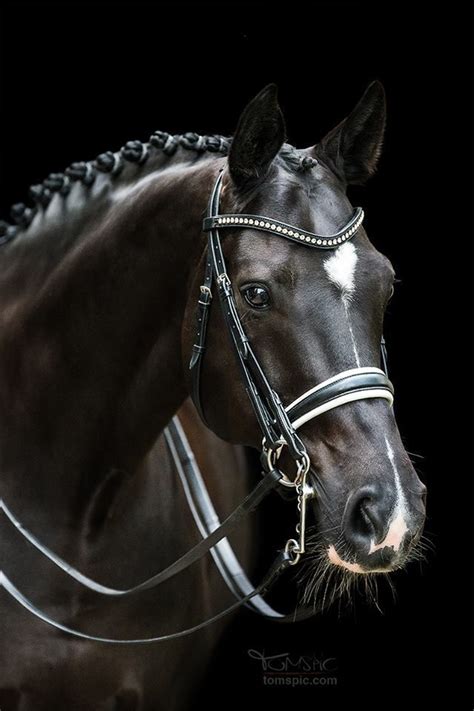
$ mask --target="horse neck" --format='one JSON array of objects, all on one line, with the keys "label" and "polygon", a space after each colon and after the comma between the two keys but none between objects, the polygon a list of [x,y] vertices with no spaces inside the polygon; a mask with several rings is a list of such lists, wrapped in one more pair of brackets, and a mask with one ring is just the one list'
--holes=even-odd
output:
[{"label": "horse neck", "polygon": [[[6,497],[12,486],[26,500],[56,501],[62,495],[75,511],[85,505],[103,477],[114,468],[133,472],[187,394],[183,375],[180,336],[190,278],[198,263],[204,246],[200,225],[209,189],[222,160],[204,159],[193,166],[177,163],[129,186],[120,185],[108,195],[106,209],[97,205],[97,215],[70,245],[62,258],[48,262],[47,255],[58,251],[56,240],[45,241],[42,247],[43,261],[32,273],[30,289],[27,284],[20,295],[13,290],[19,279],[1,280],[0,291],[4,296],[3,340],[0,346],[0,481]],[[15,251],[10,256],[5,273],[18,274],[28,261],[28,243],[17,245],[21,257],[15,265]]]}]

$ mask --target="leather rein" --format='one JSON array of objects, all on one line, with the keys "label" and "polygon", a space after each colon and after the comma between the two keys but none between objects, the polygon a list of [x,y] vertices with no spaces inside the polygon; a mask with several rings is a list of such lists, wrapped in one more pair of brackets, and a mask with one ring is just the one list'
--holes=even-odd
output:
[{"label": "leather rein", "polygon": [[[316,494],[307,479],[310,463],[306,448],[297,431],[300,426],[323,413],[347,403],[362,399],[382,398],[393,404],[393,387],[385,372],[376,367],[356,368],[342,372],[315,386],[286,406],[271,386],[247,337],[239,316],[231,281],[227,272],[219,232],[223,228],[263,230],[309,247],[320,249],[334,249],[354,236],[363,222],[363,211],[358,207],[345,227],[332,235],[322,236],[264,216],[245,214],[219,214],[219,204],[223,175],[221,170],[212,191],[202,229],[208,233],[206,268],[196,310],[196,337],[189,366],[192,378],[192,398],[203,421],[207,424],[201,398],[201,375],[212,296],[212,287],[215,280],[220,304],[247,393],[262,433],[261,463],[263,476],[247,496],[222,523],[218,519],[179,420],[175,416],[163,433],[185,491],[186,497],[202,539],[186,553],[162,571],[131,588],[114,589],[92,580],[70,565],[45,546],[23,526],[4,502],[0,500],[0,507],[15,527],[38,551],[80,584],[99,594],[114,597],[128,597],[156,587],[186,569],[210,551],[223,578],[238,600],[210,618],[189,628],[168,634],[137,639],[109,638],[91,635],[58,622],[37,607],[18,589],[5,573],[0,571],[0,585],[21,605],[37,618],[70,635],[92,641],[117,644],[142,644],[170,640],[186,636],[211,624],[244,605],[265,616],[285,622],[308,618],[314,614],[313,607],[302,607],[288,615],[277,612],[262,598],[284,571],[298,563],[305,550],[306,504]],[[295,490],[298,516],[295,537],[289,539],[257,586],[253,587],[241,567],[226,538],[248,514],[272,491],[281,486]],[[278,460],[285,446],[295,464],[295,474],[290,476],[279,469]],[[381,339],[382,361],[386,372],[385,343]]]}]

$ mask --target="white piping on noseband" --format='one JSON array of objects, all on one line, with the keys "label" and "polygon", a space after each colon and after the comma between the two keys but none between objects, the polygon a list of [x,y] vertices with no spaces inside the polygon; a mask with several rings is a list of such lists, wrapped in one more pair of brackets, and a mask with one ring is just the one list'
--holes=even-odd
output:
[{"label": "white piping on noseband", "polygon": [[[382,388],[361,388],[359,390],[342,394],[314,408],[292,422],[292,426],[296,430],[305,423],[318,416],[341,405],[352,402],[365,399],[380,398],[387,400],[392,407],[393,401],[393,395],[388,389]],[[360,367],[341,372],[307,391],[285,408],[287,412],[313,394],[321,390],[327,386],[338,381],[351,376],[361,374],[375,373],[385,375],[384,371],[375,367]]]}]

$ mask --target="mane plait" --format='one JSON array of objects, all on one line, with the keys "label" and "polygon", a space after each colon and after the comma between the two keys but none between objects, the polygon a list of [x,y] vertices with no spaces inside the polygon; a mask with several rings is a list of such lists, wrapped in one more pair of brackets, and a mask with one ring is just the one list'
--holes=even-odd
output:
[{"label": "mane plait", "polygon": [[55,192],[66,198],[74,182],[80,182],[88,188],[93,184],[98,173],[108,173],[113,178],[121,172],[126,162],[142,165],[149,159],[151,147],[163,151],[164,155],[172,156],[179,147],[201,153],[207,152],[227,154],[230,144],[230,139],[218,135],[202,136],[196,133],[187,133],[180,135],[173,135],[165,132],[157,131],[151,135],[148,144],[137,140],[128,141],[117,154],[110,151],[103,152],[93,161],[73,163],[62,173],[52,173],[41,183],[33,185],[29,188],[29,203],[16,203],[9,209],[12,222],[0,221],[0,245],[9,242],[22,230],[28,227],[39,210],[47,208]]}]

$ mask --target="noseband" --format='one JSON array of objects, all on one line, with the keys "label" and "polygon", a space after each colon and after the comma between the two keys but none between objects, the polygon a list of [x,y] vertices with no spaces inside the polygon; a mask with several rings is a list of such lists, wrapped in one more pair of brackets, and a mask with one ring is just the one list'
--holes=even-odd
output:
[{"label": "noseband", "polygon": [[[328,250],[336,248],[354,237],[362,223],[364,215],[362,208],[356,208],[349,222],[333,235],[319,235],[266,216],[247,214],[220,214],[219,205],[223,175],[220,171],[211,194],[202,229],[208,233],[206,268],[197,308],[197,332],[189,366],[192,377],[192,398],[203,421],[207,424],[201,398],[201,373],[212,295],[212,285],[215,281],[222,311],[247,392],[263,436],[261,458],[262,465],[267,472],[276,468],[281,451],[285,446],[296,464],[296,475],[292,478],[280,471],[282,485],[297,488],[301,521],[298,526],[299,542],[292,539],[287,544],[295,563],[304,551],[304,519],[305,501],[314,493],[306,483],[310,462],[305,445],[297,433],[300,426],[325,412],[353,401],[372,398],[383,398],[393,404],[393,387],[386,374],[378,367],[361,367],[341,372],[307,391],[285,407],[278,394],[271,386],[248,339],[239,316],[231,281],[226,268],[219,231],[223,229],[257,229],[311,248]],[[385,365],[385,352],[381,357]]]}]

